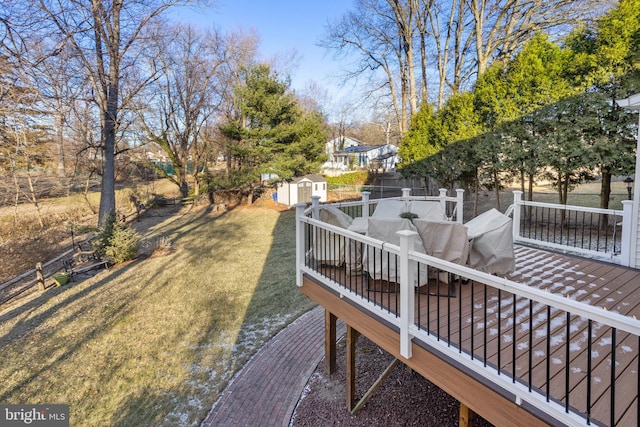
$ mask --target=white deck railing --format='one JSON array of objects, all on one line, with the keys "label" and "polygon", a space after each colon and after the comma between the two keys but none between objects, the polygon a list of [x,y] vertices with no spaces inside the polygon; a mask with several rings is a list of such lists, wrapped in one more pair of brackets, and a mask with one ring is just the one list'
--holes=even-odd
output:
[{"label": "white deck railing", "polygon": [[[610,359],[615,361],[620,349],[616,348],[616,332],[640,346],[640,321],[599,307],[594,307],[575,300],[439,259],[414,251],[413,239],[419,238],[416,232],[408,231],[399,232],[400,246],[393,245],[319,221],[318,210],[323,208],[316,201],[308,210],[304,204],[296,204],[296,242],[297,286],[303,286],[302,275],[308,275],[367,311],[397,327],[400,332],[400,356],[411,359],[411,343],[415,338],[513,395],[517,404],[529,403],[565,425],[583,426],[596,419],[590,419],[592,404],[589,398],[573,407],[576,399],[569,404],[569,390],[565,396],[550,395],[515,376],[515,360],[513,376],[505,375],[501,367],[488,366],[486,357],[474,353],[472,340],[470,352],[449,339],[431,331],[429,325],[420,324],[415,305],[416,291],[413,285],[416,265],[451,274],[458,278],[458,286],[462,286],[462,278],[486,289],[493,289],[513,296],[512,323],[516,324],[516,312],[522,304],[527,305],[530,314],[534,310],[549,315],[533,331],[533,319],[528,334],[529,343],[535,333],[551,327],[551,323],[563,318],[567,319],[565,343],[573,338],[571,332],[576,325],[584,329],[587,321],[589,326],[589,346],[603,335],[605,330],[610,332],[612,341]],[[400,304],[399,308],[388,307],[368,297],[364,289],[334,275],[327,275],[323,267],[314,261],[313,240],[319,233],[329,233],[340,238],[343,244],[358,245],[365,250],[380,251],[381,256],[396,256],[399,273],[399,290],[397,294]],[[333,204],[346,209],[355,206],[362,206],[362,215],[369,215],[369,205],[376,202],[368,200],[368,194],[363,194],[363,201]],[[456,218],[462,219],[462,194],[458,192],[458,198],[451,198],[448,202],[459,203],[454,210]],[[477,311],[484,311],[485,328],[489,316],[495,316],[494,308],[488,309],[486,305]],[[617,421],[611,398],[610,420],[598,420],[613,425]],[[615,363],[613,363],[611,394],[616,387]],[[575,374],[568,359],[565,368],[567,377]],[[592,338],[591,325],[596,323],[599,332]],[[637,386],[631,390],[623,390],[638,398]],[[514,219],[518,218],[518,211],[524,204],[516,204]],[[502,322],[501,316],[506,317],[506,310],[501,314],[498,307],[498,323]],[[589,372],[584,374],[589,382],[593,381]],[[475,317],[472,313],[471,323],[474,327]],[[334,271],[343,267],[331,267]]]},{"label": "white deck railing", "polygon": [[522,191],[514,191],[514,203],[507,212],[513,219],[513,234],[514,242],[526,244],[603,260],[626,266],[630,265],[632,201],[623,201],[623,210],[617,210],[534,202],[522,200]]}]

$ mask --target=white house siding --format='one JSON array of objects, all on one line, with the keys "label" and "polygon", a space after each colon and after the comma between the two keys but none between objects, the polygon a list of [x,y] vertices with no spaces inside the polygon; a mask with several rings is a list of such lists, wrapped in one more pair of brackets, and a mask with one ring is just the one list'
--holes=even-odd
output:
[{"label": "white house siding", "polygon": [[346,169],[349,165],[349,159],[354,159],[354,166],[358,168],[368,168],[374,160],[383,159],[383,167],[386,169],[393,169],[395,166],[397,148],[389,144],[373,146],[360,145],[360,146],[348,147],[341,151],[334,153],[335,163],[337,165],[343,169]]}]

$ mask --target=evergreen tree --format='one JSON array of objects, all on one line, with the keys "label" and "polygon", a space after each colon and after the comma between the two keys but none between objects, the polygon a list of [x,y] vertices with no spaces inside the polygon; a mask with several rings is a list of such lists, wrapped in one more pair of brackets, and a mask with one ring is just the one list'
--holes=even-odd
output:
[{"label": "evergreen tree", "polygon": [[590,145],[588,161],[593,169],[602,175],[600,198],[600,208],[608,208],[610,199],[612,176],[631,173],[634,162],[635,141],[629,130],[635,121],[630,113],[619,109],[614,101],[625,97],[640,90],[640,0],[620,0],[616,6],[600,19],[594,28],[581,28],[570,35],[567,39],[567,46],[571,54],[566,71],[568,78],[588,94],[580,100],[589,107],[588,114],[580,118],[587,139]]},{"label": "evergreen tree", "polygon": [[309,113],[302,110],[293,94],[289,91],[288,84],[280,80],[267,65],[259,65],[245,71],[243,85],[236,87],[236,95],[239,102],[239,119],[230,121],[220,126],[221,133],[230,140],[230,152],[234,159],[235,166],[224,185],[229,187],[246,189],[251,203],[254,188],[259,185],[261,174],[277,175],[281,179],[288,179],[309,173],[317,173],[325,159],[324,148],[326,137],[324,130],[324,118],[318,113]]}]

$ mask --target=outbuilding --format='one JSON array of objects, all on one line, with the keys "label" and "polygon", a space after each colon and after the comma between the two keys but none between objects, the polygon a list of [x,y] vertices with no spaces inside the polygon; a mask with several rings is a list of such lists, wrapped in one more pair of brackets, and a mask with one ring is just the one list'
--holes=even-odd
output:
[{"label": "outbuilding", "polygon": [[288,181],[282,181],[277,186],[277,202],[288,206],[292,206],[299,202],[304,203],[311,203],[311,196],[320,196],[320,201],[323,202],[327,201],[327,182],[325,178],[318,174],[310,174],[300,177],[296,177]]}]

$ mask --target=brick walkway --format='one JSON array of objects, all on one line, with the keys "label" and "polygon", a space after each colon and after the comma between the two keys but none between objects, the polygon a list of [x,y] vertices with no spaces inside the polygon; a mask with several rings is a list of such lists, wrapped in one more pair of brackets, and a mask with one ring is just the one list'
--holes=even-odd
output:
[{"label": "brick walkway", "polygon": [[279,333],[270,341],[243,367],[226,388],[200,427],[272,426],[288,426],[295,407],[309,378],[324,355],[324,308],[318,306],[300,317]]}]

